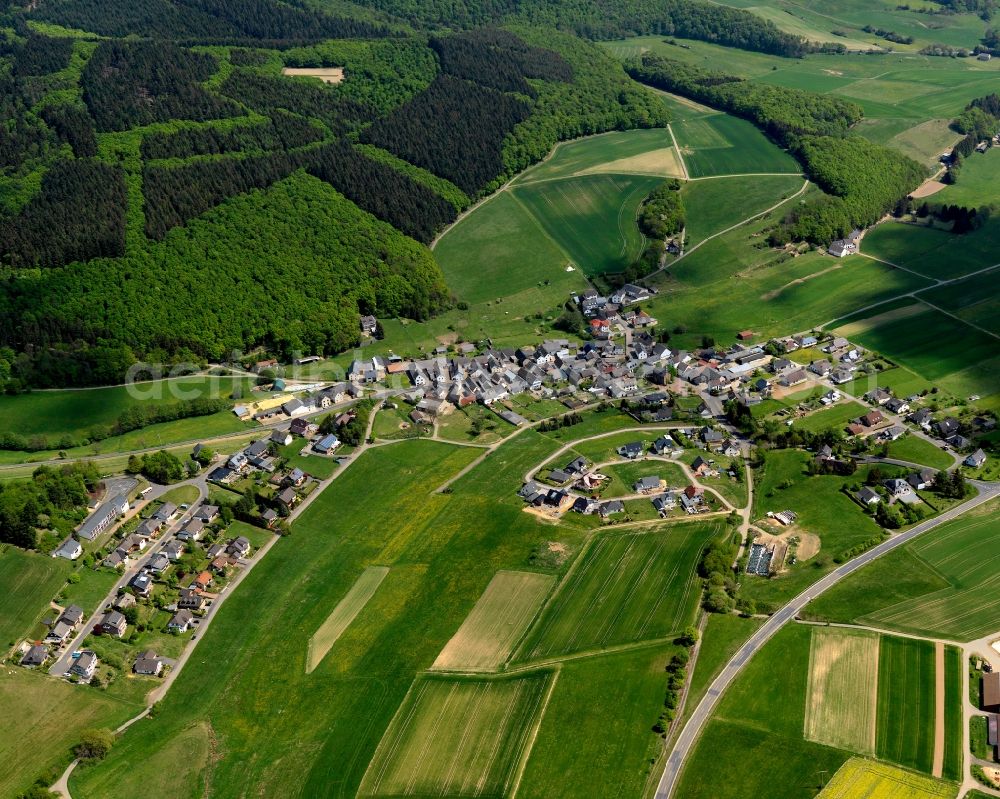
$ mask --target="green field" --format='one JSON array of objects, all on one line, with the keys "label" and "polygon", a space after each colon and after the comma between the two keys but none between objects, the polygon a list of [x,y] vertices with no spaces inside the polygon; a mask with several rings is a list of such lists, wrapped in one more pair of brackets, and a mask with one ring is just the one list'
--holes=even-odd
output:
[{"label": "green field", "polygon": [[882,636],[878,664],[878,710],[876,754],[880,757],[929,774],[933,765],[935,718],[935,662],[934,643],[926,641]]},{"label": "green field", "polygon": [[601,498],[609,498],[636,494],[634,484],[642,477],[658,475],[668,488],[678,489],[690,484],[690,480],[678,464],[665,461],[649,460],[642,460],[603,467],[599,471],[612,479],[602,485]]},{"label": "green field", "polygon": [[941,470],[951,467],[953,463],[952,457],[938,446],[924,438],[909,434],[889,444],[889,457],[908,461]]},{"label": "green field", "polygon": [[688,247],[735,224],[739,221],[770,207],[796,192],[802,185],[802,178],[791,175],[759,175],[750,177],[728,177],[710,180],[691,181],[684,185],[682,192],[686,215],[686,234]]},{"label": "green field", "polygon": [[997,196],[996,188],[1000,173],[1000,151],[991,147],[986,153],[974,153],[965,159],[959,172],[957,183],[949,186],[934,196],[934,200],[944,203],[976,207],[987,205],[995,206],[1000,200]]},{"label": "green field", "polygon": [[798,174],[802,170],[794,158],[771,142],[750,122],[727,114],[719,114],[686,119],[671,125],[690,177],[697,178],[759,173],[783,173]]},{"label": "green field", "polygon": [[370,566],[364,570],[344,597],[339,602],[328,617],[309,640],[306,662],[306,672],[311,673],[320,663],[336,642],[373,596],[389,571],[388,567]]},{"label": "green field", "polygon": [[[565,662],[542,721],[517,797],[521,799],[578,799],[582,792],[595,797],[636,797],[642,795],[652,759],[661,750],[662,742],[651,730],[662,705],[664,694],[663,669],[673,650],[668,646]],[[572,730],[572,745],[567,745],[567,730]]]},{"label": "green field", "polygon": [[639,205],[662,180],[656,177],[609,174],[523,184],[508,191],[545,233],[569,258],[576,268],[591,276],[622,271],[641,255],[645,242],[636,222]]},{"label": "green field", "polygon": [[501,797],[512,795],[519,783],[523,760],[529,751],[534,729],[540,721],[553,675],[543,672],[526,677],[475,681],[423,678],[418,680],[398,711],[377,750],[359,789],[358,796],[382,796],[389,797],[468,796]]},{"label": "green field", "polygon": [[[998,262],[996,244],[1000,234],[1000,223],[991,220],[979,230],[957,237],[938,227],[896,222],[882,223],[865,234],[861,248],[862,253],[915,271],[931,279],[951,280],[991,266]],[[941,196],[935,195],[934,200]]]},{"label": "green field", "polygon": [[[246,397],[249,393],[250,382],[246,379],[223,376],[193,376],[140,384],[130,387],[123,386],[76,390],[35,391],[15,396],[0,396],[0,432],[16,432],[26,436],[41,435],[54,439],[60,435],[85,436],[93,427],[113,424],[122,412],[137,405],[150,404],[164,404],[197,397],[228,398],[238,386]],[[240,423],[229,413],[235,424],[230,427],[234,430],[241,428]]]},{"label": "green field", "polygon": [[681,524],[673,527],[662,527],[656,532],[624,534],[606,534],[599,536],[557,590],[520,650],[519,659],[544,659],[566,653],[601,649],[613,645],[662,638],[678,632],[692,622],[700,593],[695,568],[705,544],[720,533],[716,524]]},{"label": "green field", "polygon": [[0,545],[0,584],[3,588],[4,597],[0,601],[0,646],[4,651],[29,633],[43,611],[65,582],[70,570],[69,563],[62,559],[56,559],[6,545]]},{"label": "green field", "polygon": [[976,334],[991,333],[995,336],[1000,335],[1000,269],[986,273],[972,276],[948,285],[928,290],[919,294],[920,299],[954,314],[964,321],[982,329]]}]

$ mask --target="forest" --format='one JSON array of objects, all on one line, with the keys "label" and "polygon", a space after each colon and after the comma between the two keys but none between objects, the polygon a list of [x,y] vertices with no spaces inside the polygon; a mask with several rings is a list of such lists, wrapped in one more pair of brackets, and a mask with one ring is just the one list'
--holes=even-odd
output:
[{"label": "forest", "polygon": [[648,54],[627,67],[632,76],[645,83],[727,111],[750,120],[778,144],[786,148],[800,161],[808,177],[829,195],[798,206],[769,238],[774,245],[798,239],[822,245],[848,234],[854,228],[868,226],[895,207],[925,178],[925,170],[918,163],[894,150],[851,133],[850,128],[862,118],[861,108],[853,103],[807,91],[750,82],[718,72],[707,71],[672,59]]},{"label": "forest", "polygon": [[68,534],[84,515],[89,498],[88,493],[97,490],[100,481],[99,474],[94,464],[83,462],[56,467],[41,466],[36,469],[31,479],[0,484],[0,542],[9,543],[28,549],[39,547],[39,535],[36,528],[43,522],[53,529]]},{"label": "forest", "polygon": [[237,126],[226,129],[208,126],[185,128],[167,132],[152,132],[143,137],[140,152],[143,160],[182,159],[200,155],[216,155],[240,152],[252,152],[295,149],[322,140],[324,132],[304,117],[277,109],[272,114],[271,118],[260,124]]},{"label": "forest", "polygon": [[685,219],[684,205],[680,194],[681,184],[677,179],[670,179],[652,191],[643,202],[639,209],[638,222],[641,231],[649,238],[661,241],[683,230]]}]

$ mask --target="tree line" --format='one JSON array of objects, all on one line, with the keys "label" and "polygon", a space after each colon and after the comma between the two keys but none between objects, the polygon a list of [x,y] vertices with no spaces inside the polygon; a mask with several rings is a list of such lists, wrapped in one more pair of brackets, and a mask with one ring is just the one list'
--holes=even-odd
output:
[{"label": "tree line", "polygon": [[797,207],[770,236],[771,243],[780,245],[794,239],[824,244],[848,234],[854,228],[869,225],[894,208],[926,175],[921,165],[894,150],[850,133],[850,128],[863,117],[861,109],[853,103],[806,91],[749,82],[723,73],[709,71],[665,57],[647,54],[627,68],[637,80],[727,111],[751,121],[780,146],[786,147],[801,163],[808,176],[828,194]]}]

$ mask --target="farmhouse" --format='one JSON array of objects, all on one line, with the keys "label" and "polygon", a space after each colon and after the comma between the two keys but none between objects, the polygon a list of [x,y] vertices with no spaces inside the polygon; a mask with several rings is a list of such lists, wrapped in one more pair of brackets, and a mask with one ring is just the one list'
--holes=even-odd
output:
[{"label": "farmhouse", "polygon": [[1000,712],[1000,672],[983,673],[982,682],[982,709],[992,712]]}]

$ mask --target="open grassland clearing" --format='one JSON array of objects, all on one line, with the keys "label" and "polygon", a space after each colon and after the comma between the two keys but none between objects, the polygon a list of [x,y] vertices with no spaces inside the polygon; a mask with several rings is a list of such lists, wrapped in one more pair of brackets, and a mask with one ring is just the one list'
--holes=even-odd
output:
[{"label": "open grassland clearing", "polygon": [[887,144],[928,167],[934,169],[938,167],[941,153],[948,151],[963,137],[950,128],[950,119],[931,119],[915,125],[893,136]]},{"label": "open grassland clearing", "polygon": [[855,752],[873,754],[875,750],[876,710],[878,690],[879,638],[875,633],[837,628],[817,628],[812,631],[809,661],[809,678],[806,697],[804,735],[806,739]]},{"label": "open grassland clearing", "polygon": [[70,571],[68,563],[62,559],[55,559],[32,552],[26,552],[12,546],[0,545],[0,585],[4,589],[0,602],[0,651],[5,651],[19,639],[29,634],[43,611],[65,582]]},{"label": "open grassland clearing", "polygon": [[306,672],[311,673],[327,654],[337,640],[358,615],[377,590],[389,571],[389,567],[371,566],[365,569],[348,592],[338,603],[331,613],[309,640],[306,658]]},{"label": "open grassland clearing", "polygon": [[358,792],[359,796],[416,796],[507,797],[514,792],[555,676],[548,671],[527,676],[486,680],[419,678],[394,718],[376,752]]},{"label": "open grassland clearing", "polygon": [[539,182],[513,187],[509,191],[545,232],[571,259],[576,266],[589,276],[621,271],[640,257],[645,241],[636,221],[639,205],[661,181],[655,177],[623,175],[589,175],[565,180]]},{"label": "open grassland clearing", "polygon": [[[681,489],[691,482],[679,464],[660,460],[641,460],[633,462],[631,461],[599,468],[600,473],[608,476],[611,479],[602,485],[601,498],[610,498],[637,494],[633,485],[643,477],[658,476],[665,484],[665,488]],[[659,492],[653,492],[652,496]]]},{"label": "open grassland clearing", "polygon": [[[772,608],[786,601],[834,567],[833,557],[877,535],[879,528],[842,489],[845,478],[831,475],[808,476],[805,469],[810,454],[797,450],[776,450],[767,453],[763,467],[756,475],[753,519],[765,518],[767,512],[794,511],[798,516],[797,525],[800,530],[819,537],[822,549],[817,556],[793,565],[778,576],[768,579],[747,575],[743,576],[741,594],[755,600],[760,608]],[[856,479],[864,479],[860,471]]]},{"label": "open grassland clearing", "polygon": [[756,175],[758,176],[726,177],[710,180],[689,181],[681,190],[686,214],[686,234],[688,247],[756,213],[763,211],[795,193],[802,186],[802,178],[796,175]]},{"label": "open grassland clearing", "polygon": [[823,772],[832,773],[850,756],[847,752],[803,739],[812,629],[804,625],[788,625],[757,652],[728,688],[695,746],[676,787],[676,795],[685,799],[746,799],[749,795],[772,799],[812,799],[825,782]]},{"label": "open grassland clearing", "polygon": [[925,773],[932,773],[936,722],[936,691],[935,644],[929,641],[882,636],[878,667],[878,711],[876,753],[879,757]]},{"label": "open grassland clearing", "polygon": [[543,659],[620,644],[663,638],[680,631],[693,621],[700,593],[696,569],[703,548],[721,532],[721,525],[710,523],[691,523],[673,526],[665,525],[650,532],[599,535],[591,544],[554,594],[520,650],[519,660]]},{"label": "open grassland clearing", "polygon": [[555,576],[528,572],[499,571],[494,577],[458,630],[435,660],[432,669],[462,671],[495,671],[505,663],[539,611],[556,581]]},{"label": "open grassland clearing", "polygon": [[996,206],[1000,200],[997,194],[997,186],[1000,179],[1000,151],[992,147],[984,153],[973,153],[962,162],[957,183],[948,186],[937,195],[934,199],[943,203],[961,205],[969,207]]},{"label": "open grassland clearing", "polygon": [[954,785],[934,779],[884,763],[868,759],[852,758],[840,768],[816,799],[953,799],[956,791]]},{"label": "open grassland clearing", "polygon": [[[988,514],[965,516],[943,525],[933,533],[905,546],[940,580],[917,582],[906,598],[893,602],[900,597],[898,593],[889,596],[874,609],[867,609],[857,620],[870,624],[917,634],[933,635],[960,641],[970,640],[1000,628],[1000,514],[993,504]],[[941,580],[946,581],[947,587],[941,587]]]},{"label": "open grassland clearing", "polygon": [[907,268],[930,278],[941,280],[951,280],[1000,263],[996,242],[1000,239],[1000,221],[992,220],[979,229],[957,237],[942,228],[910,223],[889,221],[875,227],[866,233],[861,245],[861,253]]},{"label": "open grassland clearing", "polygon": [[[279,540],[220,610],[198,644],[197,654],[160,704],[155,725],[141,726],[125,734],[105,762],[73,775],[71,791],[83,797],[119,797],[117,787],[127,772],[161,780],[160,771],[146,771],[147,758],[189,726],[211,719],[215,757],[196,766],[211,783],[213,795],[230,799],[255,791],[270,795],[355,795],[371,758],[418,672],[428,669],[467,616],[498,570],[525,568],[528,555],[542,543],[555,540],[576,551],[587,533],[543,524],[524,512],[516,491],[524,472],[549,458],[560,445],[529,430],[500,447],[453,484],[451,494],[434,494],[434,489],[479,456],[481,451],[423,439],[373,448],[361,456],[294,522],[292,538]],[[308,640],[369,565],[386,565],[391,569],[378,590],[311,675],[304,668]],[[247,712],[266,712],[278,706],[265,725],[246,727]],[[276,651],[292,653],[290,658],[268,656]],[[378,502],[372,500],[372,485],[379,485]],[[166,795],[190,795],[182,789]]]},{"label": "open grassland clearing", "polygon": [[802,170],[794,158],[771,142],[750,122],[728,114],[718,113],[712,115],[682,120],[672,126],[690,177],[695,178],[758,173],[780,173],[799,174]]},{"label": "open grassland clearing", "polygon": [[89,727],[113,728],[140,711],[142,706],[110,697],[99,691],[50,679],[41,674],[22,669],[3,668],[0,672],[0,718],[4,719],[3,732],[0,736],[0,761],[7,766],[0,770],[0,796],[13,797],[28,789],[38,776],[69,764],[72,758],[71,749],[80,741],[80,732]]},{"label": "open grassland clearing", "polygon": [[[676,648],[668,644],[646,649],[568,661],[561,665],[558,679],[543,718],[518,794],[518,799],[576,799],[582,794],[597,797],[642,795],[653,758],[661,751],[661,740],[650,731],[662,707],[664,695],[664,667]],[[573,730],[572,744],[568,745],[566,730]]]},{"label": "open grassland clearing", "polygon": [[644,174],[664,177],[681,177],[674,152],[673,159],[663,151],[672,149],[672,140],[668,131],[661,128],[604,133],[558,144],[546,160],[524,172],[513,181],[513,185],[521,185],[532,182],[562,178],[576,177],[586,174],[605,172]]}]

